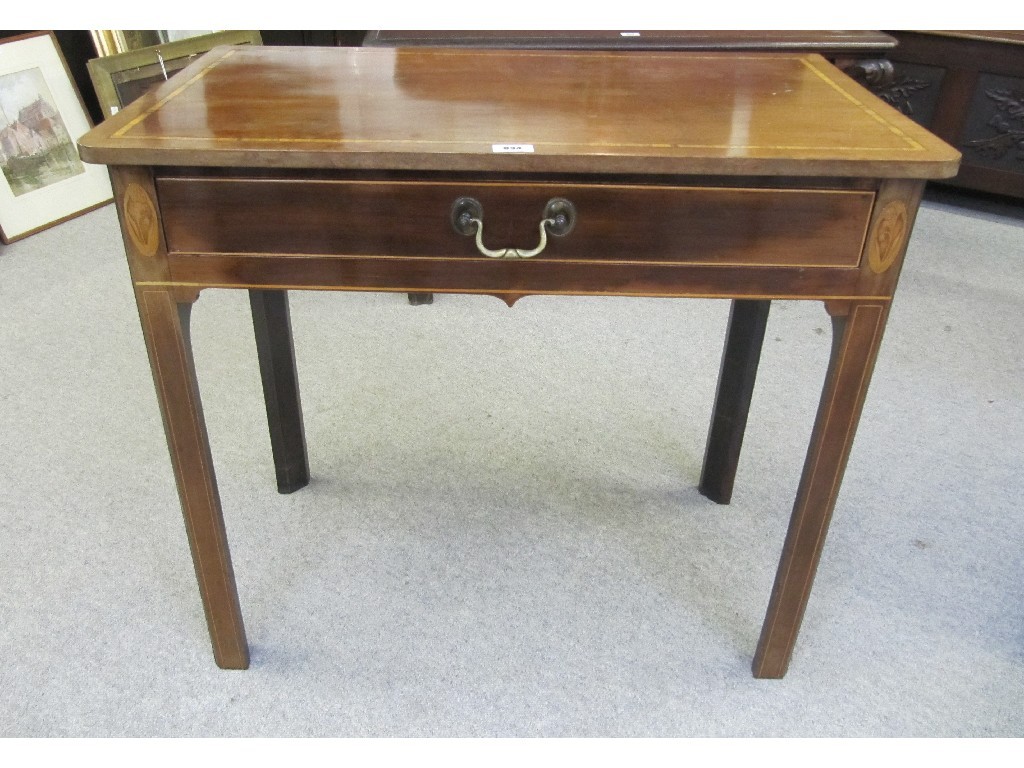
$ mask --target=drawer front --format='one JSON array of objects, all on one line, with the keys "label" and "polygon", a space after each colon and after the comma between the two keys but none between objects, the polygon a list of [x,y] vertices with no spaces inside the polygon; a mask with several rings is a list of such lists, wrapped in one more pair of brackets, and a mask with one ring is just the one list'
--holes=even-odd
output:
[{"label": "drawer front", "polygon": [[874,197],[873,192],[587,184],[339,181],[166,178],[156,182],[167,243],[171,253],[285,254],[428,259],[483,259],[473,236],[458,233],[452,222],[453,203],[466,196],[479,201],[484,225],[483,246],[494,251],[511,248],[529,252],[540,244],[539,226],[549,199],[564,198],[574,205],[576,222],[565,237],[548,237],[544,250],[531,258],[535,261],[616,262],[660,264],[857,267]]}]

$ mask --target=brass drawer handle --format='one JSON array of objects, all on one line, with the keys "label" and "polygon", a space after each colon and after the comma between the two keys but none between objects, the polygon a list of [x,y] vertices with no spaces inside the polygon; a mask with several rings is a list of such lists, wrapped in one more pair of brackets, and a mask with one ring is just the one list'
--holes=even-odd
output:
[{"label": "brass drawer handle", "polygon": [[483,210],[481,204],[476,199],[468,197],[460,197],[453,204],[451,214],[452,224],[456,232],[465,236],[475,236],[475,242],[478,250],[482,255],[492,258],[531,258],[541,253],[546,248],[548,234],[558,237],[562,237],[570,233],[576,223],[576,209],[570,201],[563,198],[553,198],[546,204],[539,228],[540,240],[538,246],[530,250],[523,250],[516,248],[490,249],[483,245]]}]

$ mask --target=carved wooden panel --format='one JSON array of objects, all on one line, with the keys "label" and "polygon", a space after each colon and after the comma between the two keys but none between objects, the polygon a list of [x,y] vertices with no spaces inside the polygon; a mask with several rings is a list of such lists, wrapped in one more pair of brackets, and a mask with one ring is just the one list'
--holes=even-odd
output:
[{"label": "carved wooden panel", "polygon": [[973,164],[1024,173],[1024,79],[987,74],[980,74],[974,91],[965,126],[963,137],[958,148],[963,152],[966,160]]},{"label": "carved wooden panel", "polygon": [[876,95],[925,127],[930,127],[935,111],[943,79],[946,73],[944,68],[906,62],[893,62],[894,74],[892,82],[884,87],[872,89]]},{"label": "carved wooden panel", "polygon": [[890,33],[900,41],[891,57],[896,70],[895,90],[887,99],[914,120],[960,150],[963,156],[957,177],[939,183],[1024,199],[1024,32],[963,31],[927,32],[900,31]]}]

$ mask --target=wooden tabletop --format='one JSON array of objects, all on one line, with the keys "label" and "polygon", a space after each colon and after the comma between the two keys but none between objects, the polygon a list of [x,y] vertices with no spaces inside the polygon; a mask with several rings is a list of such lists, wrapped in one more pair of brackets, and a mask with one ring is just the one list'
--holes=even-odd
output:
[{"label": "wooden tabletop", "polygon": [[176,165],[466,171],[771,175],[942,178],[956,174],[959,153],[869,93],[816,54],[546,51],[410,48],[344,48],[228,47],[215,49],[80,139],[81,156],[88,162],[128,165]]}]

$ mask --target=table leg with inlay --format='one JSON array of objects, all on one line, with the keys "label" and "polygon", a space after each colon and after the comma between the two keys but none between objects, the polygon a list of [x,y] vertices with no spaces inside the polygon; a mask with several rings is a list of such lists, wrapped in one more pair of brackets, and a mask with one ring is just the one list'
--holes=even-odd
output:
[{"label": "table leg with inlay", "polygon": [[170,290],[139,288],[136,293],[143,331],[149,355],[186,528],[216,662],[221,668],[244,669],[249,667],[249,654],[207,432],[200,399],[189,334],[191,303],[177,301]]},{"label": "table leg with inlay", "polygon": [[752,666],[754,676],[762,678],[782,678],[786,672],[804,613],[847,462],[881,340],[889,307],[887,302],[827,303],[833,318],[833,346],[828,370],[771,598]]},{"label": "table leg with inlay", "polygon": [[168,252],[152,173],[146,169],[113,167],[110,173],[139,315],[181,507],[216,663],[222,668],[245,669],[249,664],[249,652],[242,618],[208,436],[202,408],[190,337],[191,307],[200,295],[195,287],[171,286]]}]

